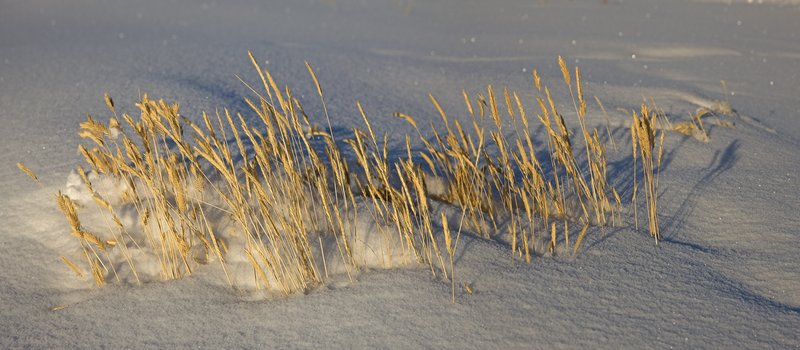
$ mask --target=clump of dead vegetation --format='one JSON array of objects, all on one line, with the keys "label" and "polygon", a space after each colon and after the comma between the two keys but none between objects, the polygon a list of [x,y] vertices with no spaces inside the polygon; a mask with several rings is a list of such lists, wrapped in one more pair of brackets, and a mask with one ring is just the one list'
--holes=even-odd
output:
[{"label": "clump of dead vegetation", "polygon": [[[78,147],[88,167],[76,169],[95,205],[108,219],[109,226],[101,232],[91,232],[80,223],[81,208],[74,199],[60,192],[56,200],[83,252],[81,264],[64,257],[63,262],[78,276],[91,275],[99,286],[114,278],[123,264],[139,282],[135,248],[156,257],[161,280],[177,279],[192,274],[200,265],[216,262],[233,285],[226,263],[232,255],[246,256],[258,287],[287,294],[312,288],[328,279],[331,255],[343,263],[348,274],[364,267],[358,222],[367,216],[386,243],[378,248],[387,265],[409,261],[428,266],[433,274],[450,280],[455,293],[454,254],[464,229],[488,239],[501,239],[509,243],[511,258],[532,262],[535,257],[560,252],[576,254],[590,227],[621,224],[623,203],[608,174],[607,143],[602,132],[586,124],[587,106],[580,68],[570,68],[560,56],[558,62],[577,119],[569,122],[558,109],[551,92],[534,69],[534,108],[528,109],[517,91],[490,86],[475,95],[462,91],[467,118],[452,118],[433,95],[428,96],[438,115],[439,123],[397,112],[416,132],[405,137],[405,155],[390,159],[386,134],[379,136],[359,102],[356,106],[364,125],[352,128],[352,136],[345,139],[333,134],[322,87],[310,65],[306,64],[326,115],[327,130],[315,125],[289,87],[282,87],[250,56],[263,86],[245,101],[251,107],[247,116],[225,110],[191,119],[180,114],[178,105],[144,96],[137,105],[139,116],[119,115],[112,99],[106,95],[106,103],[113,116],[103,123],[90,117],[80,125],[80,133],[91,145]],[[655,129],[656,115],[643,106],[640,114],[633,114],[631,127],[634,173],[642,173],[650,235],[660,241],[657,206],[658,183],[664,136]],[[125,190],[117,204],[93,189],[93,178],[100,176],[116,179]],[[215,220],[223,216],[233,224],[235,234],[219,232]],[[131,223],[121,218],[120,206],[132,207],[139,221]],[[455,226],[441,208],[453,209]],[[20,164],[20,168],[36,180],[34,173]],[[545,133],[532,135],[534,124]]]}]

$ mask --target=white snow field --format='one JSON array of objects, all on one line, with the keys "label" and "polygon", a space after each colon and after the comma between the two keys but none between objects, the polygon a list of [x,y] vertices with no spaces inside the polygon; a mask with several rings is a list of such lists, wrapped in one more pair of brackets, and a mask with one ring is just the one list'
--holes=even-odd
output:
[{"label": "white snow field", "polygon": [[[486,348],[725,349],[800,348],[800,6],[790,1],[326,0],[264,1],[125,0],[23,1],[0,0],[0,280],[0,348]],[[424,124],[441,122],[427,95],[433,93],[451,117],[470,123],[460,92],[485,93],[487,84],[517,90],[530,111],[535,111],[533,68],[552,89],[567,120],[576,118],[556,57],[580,67],[590,111],[586,122],[612,134],[616,147],[608,146],[610,183],[624,196],[623,223],[617,227],[590,227],[576,257],[564,251],[536,256],[530,264],[512,258],[509,243],[464,232],[456,249],[456,303],[451,303],[451,283],[416,263],[384,269],[379,255],[361,256],[367,267],[352,276],[335,272],[323,285],[287,296],[252,291],[245,271],[234,291],[211,266],[176,281],[161,281],[142,256],[143,284],[127,278],[97,288],[91,278],[76,278],[60,257],[80,258],[79,247],[54,199],[59,190],[80,202],[81,188],[72,170],[80,163],[78,126],[89,114],[105,123],[110,115],[103,99],[104,92],[112,96],[119,111],[137,114],[134,105],[143,94],[181,104],[182,114],[198,123],[202,111],[230,110],[249,113],[243,98],[253,95],[237,78],[256,85],[260,81],[247,56],[248,49],[279,83],[289,85],[316,124],[328,126],[304,60],[313,65],[324,91],[333,131],[343,135],[364,124],[355,104],[360,101],[378,134],[388,133],[390,152],[405,155],[405,135],[411,135],[412,147],[422,146],[410,124],[392,115],[401,110]],[[654,101],[673,122],[689,120],[699,107],[711,108],[725,100],[737,113],[723,118],[734,127],[706,123],[707,143],[673,131],[666,134],[659,188],[659,217],[664,240],[657,246],[643,226],[636,230],[629,200],[633,190],[629,126],[643,100]],[[16,167],[22,161],[42,179],[39,186]],[[98,191],[121,192],[116,183],[97,180]],[[593,95],[605,104],[609,123],[595,105]],[[540,128],[531,127],[538,142],[546,142]],[[224,231],[227,223],[220,218],[215,227]]]}]

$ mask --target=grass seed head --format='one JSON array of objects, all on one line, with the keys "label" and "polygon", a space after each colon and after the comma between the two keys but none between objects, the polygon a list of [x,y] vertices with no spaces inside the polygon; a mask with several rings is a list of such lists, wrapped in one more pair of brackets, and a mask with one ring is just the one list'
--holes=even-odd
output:
[{"label": "grass seed head", "polygon": [[565,61],[562,56],[558,55],[558,62],[562,73],[563,79],[565,83],[568,87],[571,87],[572,81],[571,82],[571,77],[569,69]]},{"label": "grass seed head", "polygon": [[28,176],[37,183],[40,183],[39,179],[28,167],[23,164],[19,162],[15,164],[17,165],[17,167]]}]

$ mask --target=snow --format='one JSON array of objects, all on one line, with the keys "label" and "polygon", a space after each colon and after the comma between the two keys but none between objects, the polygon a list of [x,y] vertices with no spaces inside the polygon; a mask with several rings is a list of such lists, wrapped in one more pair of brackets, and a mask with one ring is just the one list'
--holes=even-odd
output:
[{"label": "snow", "polygon": [[[100,2],[0,1],[0,198],[0,277],[0,348],[260,348],[800,348],[800,215],[800,151],[800,99],[800,30],[797,5],[784,1],[453,1],[258,1],[122,0]],[[610,150],[609,173],[623,196],[630,196],[627,133],[631,113],[645,100],[653,100],[674,120],[686,120],[700,107],[713,108],[715,101],[728,101],[737,112],[733,128],[711,126],[707,144],[673,132],[666,137],[659,210],[665,240],[656,247],[645,230],[634,229],[630,213],[623,228],[590,228],[577,258],[564,254],[536,258],[531,265],[512,258],[507,244],[465,234],[456,251],[456,304],[450,302],[450,283],[413,264],[386,268],[376,248],[397,243],[365,235],[361,258],[369,268],[349,278],[339,269],[324,286],[288,298],[249,292],[246,273],[239,279],[240,291],[232,290],[211,268],[179,281],[159,282],[154,269],[142,285],[124,282],[98,288],[74,276],[59,258],[79,249],[53,198],[59,189],[77,200],[90,201],[72,170],[82,162],[76,129],[87,113],[101,121],[109,116],[102,97],[108,91],[120,110],[132,113],[141,94],[181,103],[183,114],[196,119],[200,112],[226,108],[246,112],[242,97],[250,94],[237,77],[253,84],[259,79],[248,63],[247,49],[282,83],[289,83],[317,125],[328,125],[303,61],[311,62],[323,87],[334,131],[343,134],[362,123],[354,102],[360,100],[377,133],[389,132],[390,152],[405,153],[405,135],[415,131],[392,113],[402,111],[421,121],[439,121],[426,95],[431,91],[453,117],[462,109],[461,88],[474,94],[487,85],[508,86],[531,98],[533,67],[560,97],[565,97],[556,56],[581,66],[588,96],[597,95],[606,106],[619,151]],[[123,192],[122,184],[96,179],[107,200]],[[431,192],[446,193],[447,181],[433,176],[425,180]],[[44,182],[40,188],[16,168],[21,160]],[[590,102],[589,124],[606,125],[603,116]],[[375,232],[372,222],[359,220],[359,232]],[[153,259],[141,255],[142,267]],[[102,217],[86,219],[99,225]],[[221,219],[218,228],[231,226]]]}]

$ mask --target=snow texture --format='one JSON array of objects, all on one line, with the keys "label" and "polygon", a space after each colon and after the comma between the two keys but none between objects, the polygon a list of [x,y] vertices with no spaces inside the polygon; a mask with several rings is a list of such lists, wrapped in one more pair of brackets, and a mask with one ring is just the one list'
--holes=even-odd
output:
[{"label": "snow texture", "polygon": [[[0,0],[0,229],[0,348],[612,348],[800,348],[800,180],[800,99],[800,28],[796,1],[549,1],[277,0],[193,1],[189,0],[31,1]],[[289,84],[317,125],[328,125],[303,61],[311,62],[323,87],[334,132],[344,134],[363,123],[354,103],[360,101],[378,134],[388,133],[389,153],[405,154],[405,135],[415,135],[408,124],[392,115],[399,110],[413,116],[421,126],[440,121],[426,94],[433,93],[450,115],[468,123],[460,91],[479,92],[488,84],[516,89],[531,106],[533,67],[560,97],[570,96],[560,83],[557,55],[581,66],[587,96],[598,96],[605,105],[617,148],[609,147],[609,176],[623,197],[631,196],[629,116],[644,100],[654,101],[673,121],[686,120],[700,107],[713,108],[716,101],[728,101],[735,111],[732,128],[708,124],[708,143],[676,133],[668,133],[660,182],[659,212],[665,240],[656,247],[645,230],[636,230],[629,214],[621,228],[590,228],[577,258],[567,254],[538,257],[529,265],[512,259],[508,244],[463,234],[456,252],[456,304],[450,304],[450,284],[414,264],[386,264],[385,248],[397,245],[366,219],[357,221],[357,231],[366,233],[357,252],[368,268],[349,279],[331,255],[331,281],[305,294],[279,298],[252,292],[245,260],[230,262],[241,267],[235,291],[210,267],[180,281],[160,282],[151,256],[136,252],[146,283],[137,285],[121,270],[122,282],[99,288],[75,276],[59,259],[80,250],[53,198],[59,189],[80,203],[91,201],[73,169],[79,163],[77,127],[88,113],[100,120],[109,116],[102,95],[109,92],[122,112],[136,113],[133,105],[143,93],[181,103],[182,113],[198,121],[201,112],[227,108],[247,112],[243,97],[250,93],[236,77],[256,86],[259,79],[247,61],[249,49],[281,84]],[[92,181],[105,199],[114,202],[126,185],[96,176]],[[431,193],[447,195],[448,183],[431,176],[425,180]],[[590,101],[588,124],[605,128],[605,116]],[[21,161],[38,174],[43,186],[31,182],[14,164]],[[86,224],[104,228],[104,218],[85,210]],[[133,210],[120,218],[134,225],[139,221]],[[232,226],[222,218],[214,223],[221,232]],[[571,110],[571,100],[559,100],[565,112]]]}]

